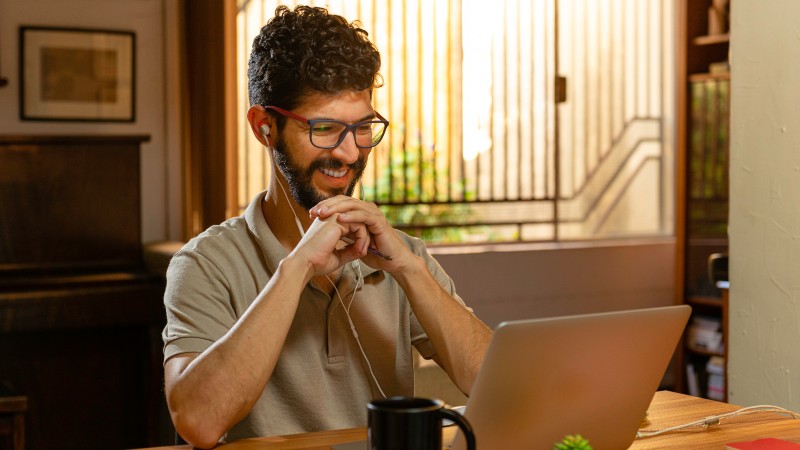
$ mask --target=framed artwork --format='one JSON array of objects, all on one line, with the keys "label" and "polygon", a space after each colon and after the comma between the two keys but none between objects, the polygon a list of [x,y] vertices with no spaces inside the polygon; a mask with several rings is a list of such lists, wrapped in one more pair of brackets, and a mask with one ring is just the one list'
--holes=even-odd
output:
[{"label": "framed artwork", "polygon": [[28,26],[21,26],[20,31],[20,120],[55,121],[94,121],[131,122],[135,120],[135,33],[125,31]]}]

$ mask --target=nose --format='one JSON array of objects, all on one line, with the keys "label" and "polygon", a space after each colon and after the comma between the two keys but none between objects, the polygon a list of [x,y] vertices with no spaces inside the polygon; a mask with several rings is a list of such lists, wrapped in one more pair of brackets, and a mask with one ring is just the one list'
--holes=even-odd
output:
[{"label": "nose", "polygon": [[347,133],[345,137],[339,145],[331,151],[331,155],[346,164],[352,164],[358,160],[360,150],[356,145],[354,132],[351,131]]}]

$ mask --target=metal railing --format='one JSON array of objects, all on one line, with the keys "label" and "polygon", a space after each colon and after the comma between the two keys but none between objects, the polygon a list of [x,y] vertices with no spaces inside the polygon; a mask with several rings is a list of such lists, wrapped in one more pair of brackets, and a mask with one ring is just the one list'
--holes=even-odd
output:
[{"label": "metal railing", "polygon": [[[397,227],[434,241],[580,239],[635,234],[662,234],[672,232],[667,212],[673,205],[671,121],[673,113],[673,8],[671,2],[660,0],[505,0],[489,8],[481,2],[405,0],[383,3],[370,0],[368,9],[358,9],[365,27],[383,54],[385,85],[374,93],[375,107],[392,122],[387,137],[372,153],[358,193],[363,199],[377,203]],[[558,77],[566,77],[565,99],[559,99]]]}]

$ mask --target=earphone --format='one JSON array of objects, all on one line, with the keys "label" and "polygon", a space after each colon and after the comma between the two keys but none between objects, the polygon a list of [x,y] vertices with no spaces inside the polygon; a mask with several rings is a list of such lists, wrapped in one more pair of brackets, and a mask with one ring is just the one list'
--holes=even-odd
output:
[{"label": "earphone", "polygon": [[270,134],[270,127],[262,120],[258,125],[259,130],[264,138],[267,139],[267,138]]},{"label": "earphone", "polygon": [[[336,285],[326,274],[324,276],[332,285],[348,321],[352,334],[367,365],[368,371],[378,390],[383,398],[387,398],[373,370],[370,362],[361,343],[354,323],[350,315],[350,310],[356,293],[363,282],[363,276],[357,260],[351,261],[351,267],[358,273],[356,285],[350,300],[346,307]],[[287,193],[280,180],[276,180],[294,216],[295,222],[301,237],[305,236],[305,232],[299,219],[292,206]],[[261,128],[265,128],[270,129],[265,124]]]}]

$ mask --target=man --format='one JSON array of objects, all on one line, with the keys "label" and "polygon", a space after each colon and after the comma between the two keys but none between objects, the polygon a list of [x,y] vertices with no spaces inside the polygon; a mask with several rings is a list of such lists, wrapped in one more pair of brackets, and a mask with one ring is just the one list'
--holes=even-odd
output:
[{"label": "man", "polygon": [[259,195],[242,215],[202,232],[177,253],[170,264],[165,300],[168,322],[163,334],[165,357],[165,390],[172,419],[179,434],[191,444],[205,449],[223,440],[366,425],[366,402],[384,396],[413,395],[413,367],[411,345],[443,367],[463,392],[469,394],[492,332],[463,305],[447,275],[426,251],[422,242],[393,229],[376,206],[350,197],[374,145],[381,141],[388,122],[371,107],[372,89],[378,86],[380,57],[364,31],[321,8],[298,6],[293,12],[282,6],[254,41],[249,67],[250,109],[246,116],[254,133],[271,154],[273,173],[268,191]]}]

